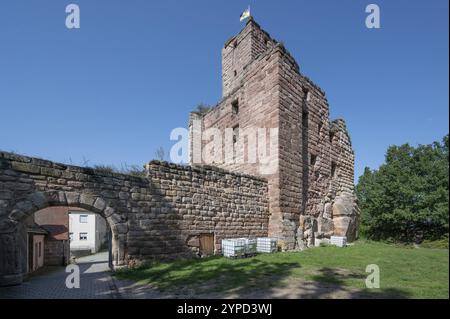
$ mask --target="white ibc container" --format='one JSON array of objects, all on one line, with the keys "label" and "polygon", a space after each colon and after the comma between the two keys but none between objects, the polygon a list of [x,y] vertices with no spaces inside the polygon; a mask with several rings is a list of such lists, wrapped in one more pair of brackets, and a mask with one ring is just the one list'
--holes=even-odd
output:
[{"label": "white ibc container", "polygon": [[277,240],[273,238],[263,237],[265,238],[257,238],[257,252],[270,253],[272,253],[277,251]]},{"label": "white ibc container", "polygon": [[345,247],[347,244],[347,240],[345,236],[331,236],[330,239],[330,244],[333,245],[340,247]]},{"label": "white ibc container", "polygon": [[252,255],[256,254],[257,250],[257,243],[256,239],[247,239],[246,242],[246,255]]},{"label": "white ibc container", "polygon": [[236,239],[223,239],[222,242],[222,252],[225,257],[241,257],[245,256],[246,252],[246,239],[238,238]]}]

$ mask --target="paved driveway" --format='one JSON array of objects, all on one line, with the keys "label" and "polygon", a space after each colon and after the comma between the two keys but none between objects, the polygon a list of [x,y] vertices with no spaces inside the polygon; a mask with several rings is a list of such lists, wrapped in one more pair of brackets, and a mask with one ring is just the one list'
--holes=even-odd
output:
[{"label": "paved driveway", "polygon": [[80,258],[76,261],[80,268],[80,288],[74,288],[70,289],[65,286],[66,279],[69,274],[65,272],[65,267],[48,267],[40,271],[26,280],[22,285],[10,287],[4,287],[0,288],[0,299],[5,298],[32,299],[107,299],[115,297],[115,287],[109,272],[108,263],[108,253],[99,253],[94,255]]}]

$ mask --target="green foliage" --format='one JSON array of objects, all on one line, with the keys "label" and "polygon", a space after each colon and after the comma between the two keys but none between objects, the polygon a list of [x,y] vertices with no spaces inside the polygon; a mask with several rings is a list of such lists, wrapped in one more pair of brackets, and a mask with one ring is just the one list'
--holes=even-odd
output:
[{"label": "green foliage", "polygon": [[136,165],[130,165],[132,166],[126,165],[124,169],[123,167],[120,172],[120,173],[137,177],[146,177],[147,175],[146,170]]},{"label": "green foliage", "polygon": [[421,248],[441,249],[449,249],[449,241],[448,236],[447,238],[431,241],[433,240],[424,240],[420,245]]},{"label": "green foliage", "polygon": [[386,156],[386,162],[377,170],[372,171],[367,167],[358,182],[356,190],[361,210],[361,231],[366,238],[411,242],[424,240],[436,240],[448,234],[449,202],[449,164],[448,143],[449,139],[447,134],[441,143],[436,142],[430,145],[421,145],[414,147],[407,144],[389,147]]},{"label": "green foliage", "polygon": [[146,173],[145,169],[141,168],[137,165],[133,165],[123,164],[121,168],[119,169],[114,166],[110,165],[97,165],[93,166],[93,170],[94,169],[101,173],[106,173],[110,174],[112,173],[116,173],[134,176],[137,177],[146,177]]},{"label": "green foliage", "polygon": [[195,108],[194,112],[199,114],[202,115],[206,114],[207,113],[211,110],[211,106],[208,105],[203,103],[201,103]]},{"label": "green foliage", "polygon": [[117,171],[115,167],[108,165],[95,165],[93,168],[98,171],[102,173],[113,173]]}]

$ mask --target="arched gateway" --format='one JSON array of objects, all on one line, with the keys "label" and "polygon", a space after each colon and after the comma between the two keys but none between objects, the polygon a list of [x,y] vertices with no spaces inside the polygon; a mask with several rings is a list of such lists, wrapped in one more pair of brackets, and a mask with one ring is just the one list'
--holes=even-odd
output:
[{"label": "arched gateway", "polygon": [[[114,189],[113,185],[101,180],[101,175],[96,175],[94,170],[57,164],[37,159],[28,158],[6,153],[0,153],[0,215],[0,285],[20,284],[27,269],[27,231],[25,225],[25,220],[34,213],[42,209],[53,206],[79,207],[99,214],[107,220],[112,233],[111,247],[112,259],[112,266],[116,268],[125,265],[126,234],[128,229],[126,208],[113,201],[113,190],[107,199],[103,197],[104,189]],[[87,183],[92,183],[91,187],[85,187]],[[116,194],[118,199],[120,194]]]},{"label": "arched gateway", "polygon": [[267,236],[269,215],[267,189],[267,181],[261,178],[230,172],[213,167],[198,167],[184,166],[155,161],[148,164],[145,178],[62,164],[0,151],[0,285],[20,284],[27,269],[27,238],[25,220],[34,213],[46,207],[56,206],[79,207],[99,214],[107,220],[112,233],[112,263],[114,268],[134,265],[144,260],[192,256],[202,254],[200,238],[209,238],[213,240],[214,252],[219,252],[221,239],[227,237],[250,237]]},{"label": "arched gateway", "polygon": [[42,209],[49,207],[56,206],[79,207],[97,213],[106,219],[112,234],[111,239],[111,258],[110,262],[113,269],[120,267],[125,265],[125,237],[127,225],[125,220],[99,196],[75,192],[53,191],[36,191],[14,205],[8,219],[2,221],[0,232],[0,246],[2,267],[0,268],[3,275],[0,280],[2,285],[20,284],[27,269],[27,231],[25,222],[28,217]]}]

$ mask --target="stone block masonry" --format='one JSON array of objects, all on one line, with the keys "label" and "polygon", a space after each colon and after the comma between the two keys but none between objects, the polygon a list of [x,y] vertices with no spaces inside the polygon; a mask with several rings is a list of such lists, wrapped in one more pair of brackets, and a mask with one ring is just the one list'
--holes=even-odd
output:
[{"label": "stone block masonry", "polygon": [[27,268],[27,247],[25,223],[28,217],[41,209],[52,206],[79,207],[99,214],[106,218],[112,232],[112,261],[115,267],[134,265],[146,260],[196,256],[201,253],[201,236],[206,234],[214,240],[215,252],[219,254],[221,239],[227,237],[258,237],[267,236],[269,218],[267,181],[263,178],[230,172],[216,167],[185,166],[153,161],[146,165],[148,177],[138,177],[61,164],[39,159],[4,152],[0,152],[0,285],[20,283]]},{"label": "stone block masonry", "polygon": [[[232,171],[267,177],[268,183],[270,220],[269,225],[269,236],[278,238],[285,250],[300,249],[314,245],[314,240],[334,235],[347,236],[350,242],[357,237],[358,229],[359,211],[354,194],[354,155],[345,122],[341,119],[332,121],[329,118],[329,105],[324,92],[308,78],[300,72],[300,67],[284,45],[270,37],[251,17],[240,33],[226,42],[222,51],[222,98],[217,105],[205,114],[191,113],[189,120],[190,147],[190,163],[202,164],[193,155],[198,143],[195,138],[199,131],[218,130],[224,136],[229,128],[237,129],[234,157],[231,161],[218,161],[213,164]],[[272,129],[278,128],[277,146],[273,149],[268,139],[261,149],[274,151],[267,156],[278,166],[276,172],[269,174],[261,173],[259,164],[244,160],[250,156],[241,150],[254,148],[246,132],[256,128]],[[203,148],[209,141],[199,141]],[[258,142],[258,152],[261,147]]]},{"label": "stone block masonry", "polygon": [[[225,43],[222,53],[222,83],[223,95],[220,102],[206,114],[192,113],[189,118],[189,147],[191,166],[184,166],[155,161],[146,165],[147,177],[137,177],[60,164],[38,159],[0,152],[0,284],[20,283],[27,261],[27,245],[24,221],[38,210],[51,206],[66,206],[79,207],[100,214],[106,218],[112,233],[112,262],[115,267],[134,265],[149,259],[188,257],[204,253],[221,252],[220,239],[234,237],[276,237],[286,251],[315,245],[315,239],[327,238],[332,235],[347,236],[349,242],[358,236],[359,211],[354,193],[354,155],[346,125],[342,119],[330,121],[328,102],[324,92],[301,72],[298,64],[282,44],[273,39],[251,17],[242,31]],[[202,146],[206,141],[193,138],[201,131],[211,129],[226,137],[226,130],[235,134],[228,139],[234,145],[243,144],[243,148],[232,153],[232,161],[214,162],[215,167],[193,161],[198,145]],[[269,150],[266,158],[274,170],[262,173],[259,163],[248,162],[248,133],[252,128],[273,129],[278,133],[258,143],[259,151]]]}]

